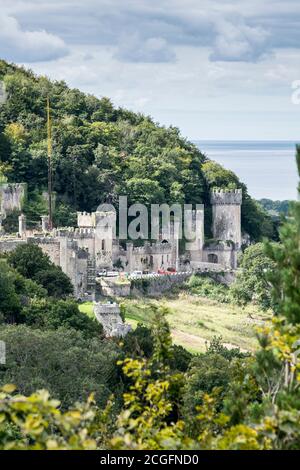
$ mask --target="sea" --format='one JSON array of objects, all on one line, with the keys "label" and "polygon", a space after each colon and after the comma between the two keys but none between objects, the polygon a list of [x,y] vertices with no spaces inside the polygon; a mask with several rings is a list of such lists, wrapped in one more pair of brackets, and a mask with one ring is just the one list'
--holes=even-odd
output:
[{"label": "sea", "polygon": [[216,141],[201,140],[194,142],[207,157],[221,164],[226,168],[231,170],[238,176],[241,181],[247,185],[249,194],[256,199],[260,199],[265,198],[275,200],[293,200],[298,199],[297,188],[299,178],[297,170],[295,155],[296,142],[289,141]]}]

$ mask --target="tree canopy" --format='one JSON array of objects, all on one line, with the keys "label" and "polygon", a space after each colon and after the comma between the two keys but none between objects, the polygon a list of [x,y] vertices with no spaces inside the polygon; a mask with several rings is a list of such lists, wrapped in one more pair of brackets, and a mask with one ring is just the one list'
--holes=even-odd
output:
[{"label": "tree canopy", "polygon": [[[100,204],[106,202],[116,202],[119,195],[127,194],[129,203],[203,203],[209,208],[209,188],[216,185],[229,187],[235,185],[244,189],[244,202],[242,222],[243,228],[253,239],[258,240],[264,235],[270,236],[272,231],[267,214],[249,196],[245,186],[240,183],[235,175],[207,159],[196,146],[181,136],[177,128],[160,126],[149,117],[120,108],[115,108],[108,98],[97,98],[69,88],[63,81],[52,81],[42,76],[38,77],[31,72],[0,60],[0,78],[5,84],[8,101],[0,107],[0,168],[2,176],[13,182],[27,182],[29,189],[29,204],[26,208],[30,221],[38,220],[42,205],[37,195],[47,188],[47,166],[46,97],[50,97],[53,132],[53,174],[56,199],[55,222],[59,224],[75,224],[74,213],[78,210],[93,211]],[[210,220],[208,215],[206,222],[208,232]]]}]

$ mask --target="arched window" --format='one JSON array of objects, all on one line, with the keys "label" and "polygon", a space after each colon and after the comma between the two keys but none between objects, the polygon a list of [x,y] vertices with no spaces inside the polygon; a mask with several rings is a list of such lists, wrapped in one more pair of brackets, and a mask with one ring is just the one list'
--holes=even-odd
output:
[{"label": "arched window", "polygon": [[218,256],[215,254],[209,254],[208,257],[208,262],[211,263],[218,263]]}]

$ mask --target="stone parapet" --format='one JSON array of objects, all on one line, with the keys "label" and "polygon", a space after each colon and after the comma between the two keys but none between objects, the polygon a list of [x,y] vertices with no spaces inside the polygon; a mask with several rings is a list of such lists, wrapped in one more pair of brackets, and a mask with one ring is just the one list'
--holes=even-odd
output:
[{"label": "stone parapet", "polygon": [[227,190],[225,189],[215,189],[211,191],[210,196],[210,201],[212,205],[241,205],[242,203],[242,189]]}]

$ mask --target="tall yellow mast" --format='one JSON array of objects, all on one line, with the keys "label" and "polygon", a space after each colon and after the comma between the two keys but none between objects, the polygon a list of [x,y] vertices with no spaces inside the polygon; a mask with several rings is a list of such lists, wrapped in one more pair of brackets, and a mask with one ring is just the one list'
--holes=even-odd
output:
[{"label": "tall yellow mast", "polygon": [[50,105],[50,101],[48,96],[47,98],[47,143],[48,165],[48,200],[49,222],[49,227],[50,231],[53,227],[52,212],[52,128],[51,124]]}]

